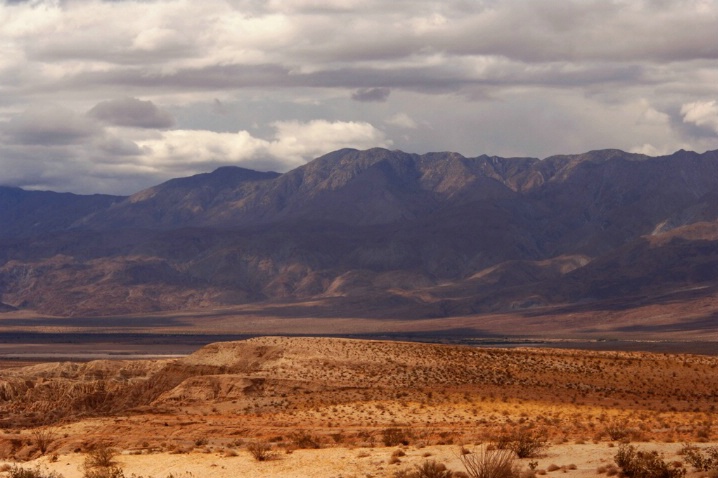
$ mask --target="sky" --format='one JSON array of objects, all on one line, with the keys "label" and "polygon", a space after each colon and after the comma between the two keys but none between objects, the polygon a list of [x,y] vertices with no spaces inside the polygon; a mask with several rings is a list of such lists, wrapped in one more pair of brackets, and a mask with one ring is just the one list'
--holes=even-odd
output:
[{"label": "sky", "polygon": [[482,155],[544,157],[610,148],[653,155],[669,154],[679,149],[699,151],[718,149],[718,0],[59,0],[0,0],[0,185],[81,193],[131,194],[171,178],[207,172],[225,165],[286,172],[335,149],[383,147],[414,153],[453,151],[471,157]]}]

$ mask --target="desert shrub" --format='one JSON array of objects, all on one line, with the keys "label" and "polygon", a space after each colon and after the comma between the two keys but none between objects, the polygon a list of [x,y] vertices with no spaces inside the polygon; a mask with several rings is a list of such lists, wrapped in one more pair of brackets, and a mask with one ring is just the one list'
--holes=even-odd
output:
[{"label": "desert shrub", "polygon": [[38,467],[31,469],[27,469],[14,466],[9,470],[9,478],[62,478],[62,475],[56,472],[43,470]]},{"label": "desert shrub", "polygon": [[432,460],[430,461],[426,461],[420,465],[416,465],[416,469],[412,475],[412,478],[451,478],[453,474],[452,471],[448,470],[445,465]]},{"label": "desert shrub", "polygon": [[276,454],[273,450],[271,444],[264,442],[251,442],[247,444],[247,449],[256,461],[268,461],[272,459],[276,458]]},{"label": "desert shrub", "polygon": [[45,429],[39,429],[32,432],[32,439],[35,445],[43,455],[47,452],[50,445],[55,439],[55,434],[51,430]]},{"label": "desert shrub", "polygon": [[309,433],[304,430],[298,430],[297,432],[289,434],[289,438],[293,445],[298,448],[303,449],[319,449],[321,445],[319,438]]},{"label": "desert shrub", "polygon": [[718,471],[718,447],[708,447],[702,450],[696,446],[685,444],[679,453],[683,455],[686,461],[695,468],[700,471]]},{"label": "desert shrub", "polygon": [[620,446],[618,451],[614,458],[615,462],[621,469],[622,475],[627,478],[681,478],[685,476],[686,472],[684,468],[679,468],[671,467],[661,459],[658,453],[654,451],[650,452],[642,451],[637,450],[634,446],[625,444]]},{"label": "desert shrub", "polygon": [[537,456],[546,448],[547,444],[545,437],[542,433],[523,428],[512,433],[499,435],[496,439],[494,445],[497,450],[510,450],[517,454],[517,458],[532,458]]},{"label": "desert shrub", "polygon": [[117,451],[107,444],[99,444],[91,450],[88,453],[85,458],[84,465],[85,469],[108,468],[115,466],[116,464],[115,458]]},{"label": "desert shrub", "polygon": [[516,464],[516,458],[514,452],[508,449],[495,449],[481,448],[480,450],[467,454],[460,454],[459,458],[467,473],[470,478],[517,478],[519,475],[519,470]]},{"label": "desert shrub", "polygon": [[107,444],[103,443],[90,450],[86,456],[83,466],[84,471],[83,478],[124,478],[124,472],[115,460],[117,451]]},{"label": "desert shrub", "polygon": [[390,427],[382,430],[382,440],[385,446],[390,447],[390,446],[405,445],[409,445],[409,435],[407,430],[400,428],[394,427]]},{"label": "desert shrub", "polygon": [[[124,472],[120,467],[116,466],[106,467],[108,468],[85,469],[83,474],[83,478],[125,478]],[[133,477],[136,478],[143,478],[141,477]]]},{"label": "desert shrub", "polygon": [[615,421],[608,424],[605,428],[605,430],[610,439],[614,441],[619,441],[624,439],[629,436],[630,430],[621,423],[617,421]]}]

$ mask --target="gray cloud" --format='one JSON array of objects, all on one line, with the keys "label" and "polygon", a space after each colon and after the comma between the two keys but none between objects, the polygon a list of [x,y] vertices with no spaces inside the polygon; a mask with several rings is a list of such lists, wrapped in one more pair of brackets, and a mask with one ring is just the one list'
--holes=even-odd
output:
[{"label": "gray cloud", "polygon": [[45,146],[78,144],[93,136],[97,135],[101,130],[90,120],[81,116],[66,108],[53,104],[43,105],[37,104],[32,106],[22,113],[12,118],[3,129],[8,142],[12,144],[41,145]]},{"label": "gray cloud", "polygon": [[88,112],[88,116],[95,118],[112,125],[130,127],[164,129],[174,126],[176,122],[172,115],[165,111],[160,109],[150,101],[144,101],[134,98],[124,98],[100,102]]},{"label": "gray cloud", "polygon": [[352,100],[363,102],[385,102],[388,98],[391,92],[389,88],[374,87],[376,88],[363,88],[356,91],[351,95]]}]

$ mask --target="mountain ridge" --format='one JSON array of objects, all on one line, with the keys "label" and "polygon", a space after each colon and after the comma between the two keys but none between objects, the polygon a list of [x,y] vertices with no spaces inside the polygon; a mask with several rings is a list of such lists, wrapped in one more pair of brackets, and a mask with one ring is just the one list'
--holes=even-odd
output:
[{"label": "mountain ridge", "polygon": [[[701,154],[684,151],[656,158],[613,149],[544,158],[505,158],[483,155],[471,159],[451,152],[415,154],[376,148],[368,150],[341,149],[283,174],[228,167],[186,178],[174,179],[127,197],[67,197],[68,214],[62,214],[62,200],[50,207],[56,222],[34,221],[28,207],[0,215],[0,225],[8,225],[0,237],[0,301],[10,306],[61,315],[132,313],[226,306],[256,302],[319,300],[374,316],[438,317],[621,300],[640,302],[698,284],[709,294],[718,283],[716,243],[718,228],[718,150]],[[48,224],[39,232],[35,224]]]}]

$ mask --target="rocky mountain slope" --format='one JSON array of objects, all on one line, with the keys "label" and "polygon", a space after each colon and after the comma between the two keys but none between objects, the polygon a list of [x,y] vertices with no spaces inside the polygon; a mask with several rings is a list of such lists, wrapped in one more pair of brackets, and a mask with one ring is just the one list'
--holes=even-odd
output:
[{"label": "rocky mountain slope", "polygon": [[715,295],[718,277],[718,150],[701,154],[683,151],[657,158],[611,150],[542,159],[488,157],[467,158],[455,153],[410,154],[380,149],[361,151],[346,149],[333,152],[285,174],[255,172],[239,168],[222,168],[214,172],[167,182],[125,198],[102,196],[72,196],[4,189],[0,190],[0,301],[11,306],[60,315],[98,315],[214,307],[251,302],[312,301],[331,305],[326,313],[378,316],[431,317],[587,304],[641,304],[687,290],[704,297]]}]

